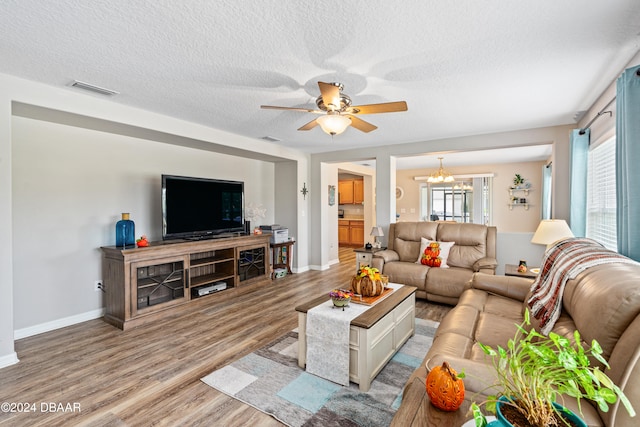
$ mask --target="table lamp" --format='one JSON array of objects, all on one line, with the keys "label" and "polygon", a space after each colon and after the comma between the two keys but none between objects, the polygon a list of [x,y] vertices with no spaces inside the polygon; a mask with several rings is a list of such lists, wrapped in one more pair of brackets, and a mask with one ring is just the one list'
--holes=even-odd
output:
[{"label": "table lamp", "polygon": [[539,225],[531,240],[531,243],[538,244],[542,244],[547,246],[547,251],[551,245],[557,241],[562,239],[574,237],[574,235],[565,220],[555,219],[550,219],[548,220],[542,220]]},{"label": "table lamp", "polygon": [[374,236],[374,240],[373,247],[376,248],[380,248],[381,246],[381,242],[379,242],[376,238],[384,236],[383,232],[382,227],[377,226],[373,226],[370,235]]}]

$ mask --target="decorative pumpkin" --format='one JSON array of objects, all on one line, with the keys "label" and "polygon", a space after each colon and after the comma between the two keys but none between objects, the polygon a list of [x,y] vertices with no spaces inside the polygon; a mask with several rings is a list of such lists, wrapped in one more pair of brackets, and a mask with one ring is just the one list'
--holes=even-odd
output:
[{"label": "decorative pumpkin", "polygon": [[421,264],[426,265],[430,267],[440,267],[442,262],[441,258],[439,256],[441,251],[440,248],[440,244],[437,242],[431,242],[425,249],[420,260]]},{"label": "decorative pumpkin", "polygon": [[368,276],[354,276],[351,281],[351,289],[355,294],[359,294],[363,296],[376,296],[382,294],[384,290],[384,285],[380,279],[372,279]]},{"label": "decorative pumpkin", "polygon": [[463,402],[465,394],[465,389],[463,380],[457,377],[457,372],[445,361],[442,366],[438,366],[432,369],[429,373],[426,380],[426,390],[432,404],[439,409],[446,411],[454,411],[458,409]]},{"label": "decorative pumpkin", "polygon": [[427,248],[425,249],[425,253],[430,255],[433,257],[438,257],[440,254],[440,244],[437,242],[431,242]]}]

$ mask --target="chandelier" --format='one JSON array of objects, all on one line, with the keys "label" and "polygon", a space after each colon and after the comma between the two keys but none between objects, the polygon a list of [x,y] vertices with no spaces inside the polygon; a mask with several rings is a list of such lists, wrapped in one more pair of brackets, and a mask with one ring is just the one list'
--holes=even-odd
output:
[{"label": "chandelier", "polygon": [[428,177],[427,181],[430,183],[434,183],[453,182],[455,178],[451,174],[444,169],[442,163],[443,157],[439,157],[440,165],[438,172],[433,173]]}]

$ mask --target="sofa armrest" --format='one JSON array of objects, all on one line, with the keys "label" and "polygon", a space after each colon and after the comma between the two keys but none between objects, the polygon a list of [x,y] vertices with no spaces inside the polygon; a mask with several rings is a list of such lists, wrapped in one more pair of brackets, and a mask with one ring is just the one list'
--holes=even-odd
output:
[{"label": "sofa armrest", "polygon": [[530,279],[512,276],[502,276],[490,275],[482,273],[475,273],[471,282],[471,287],[476,289],[483,290],[490,293],[510,298],[524,302],[534,280]]},{"label": "sofa armrest", "polygon": [[473,268],[474,272],[481,272],[485,273],[493,271],[494,275],[498,264],[496,259],[492,257],[485,257],[478,260],[473,264]]},{"label": "sofa armrest", "polygon": [[382,258],[385,263],[395,261],[399,261],[399,255],[396,251],[388,249],[385,250],[379,251],[378,251],[373,254],[373,258]]},{"label": "sofa armrest", "polygon": [[376,268],[382,272],[384,267],[384,263],[395,261],[399,261],[399,255],[396,251],[389,249],[385,249],[387,250],[378,251],[373,254],[372,262],[372,266]]}]

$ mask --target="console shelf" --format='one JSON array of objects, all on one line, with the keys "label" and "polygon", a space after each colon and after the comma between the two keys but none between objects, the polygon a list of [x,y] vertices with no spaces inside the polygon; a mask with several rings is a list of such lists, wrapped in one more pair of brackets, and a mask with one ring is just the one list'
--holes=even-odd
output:
[{"label": "console shelf", "polygon": [[[242,289],[250,289],[249,285],[256,285],[267,283],[269,279],[268,262],[269,234],[264,234],[195,241],[176,240],[150,243],[149,247],[124,249],[113,247],[102,247],[103,259],[103,274],[106,310],[105,321],[124,330],[128,328],[157,320],[186,304],[198,301],[215,301],[220,294],[230,295]],[[223,283],[226,288],[201,295],[197,290]]]}]

